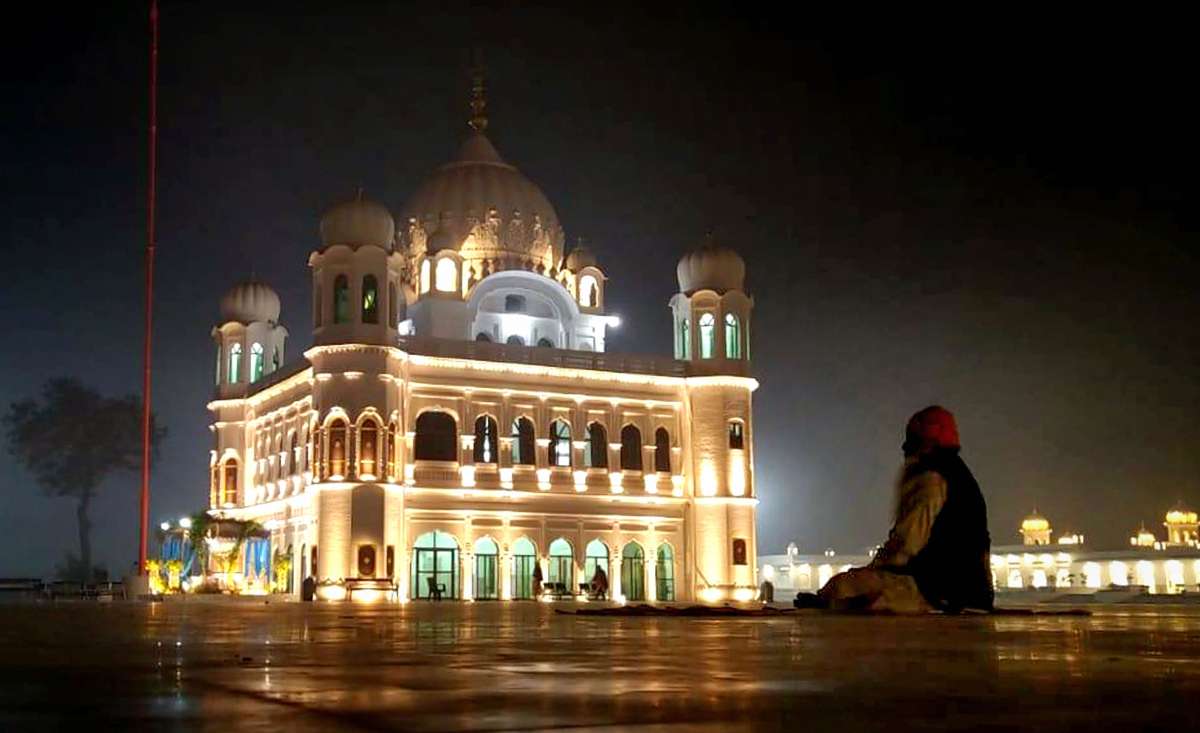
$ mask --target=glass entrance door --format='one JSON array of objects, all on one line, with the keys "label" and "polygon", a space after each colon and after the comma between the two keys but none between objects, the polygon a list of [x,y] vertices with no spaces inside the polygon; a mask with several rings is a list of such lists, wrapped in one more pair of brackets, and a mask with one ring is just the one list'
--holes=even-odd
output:
[{"label": "glass entrance door", "polygon": [[498,549],[494,541],[484,536],[475,542],[474,593],[474,598],[478,600],[494,600],[498,598],[498,553]]},{"label": "glass entrance door", "polygon": [[523,537],[513,543],[512,592],[514,599],[529,599],[533,598],[532,581],[533,568],[536,561],[536,549],[531,541]]},{"label": "glass entrance door", "polygon": [[431,599],[439,591],[443,599],[459,598],[458,585],[458,545],[453,536],[437,530],[419,537],[414,547],[412,574],[412,595],[414,599]]}]

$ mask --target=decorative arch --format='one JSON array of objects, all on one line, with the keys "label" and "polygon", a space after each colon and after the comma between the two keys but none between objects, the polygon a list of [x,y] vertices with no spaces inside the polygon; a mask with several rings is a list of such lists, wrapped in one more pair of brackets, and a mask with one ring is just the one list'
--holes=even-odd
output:
[{"label": "decorative arch", "polygon": [[514,599],[533,599],[533,569],[537,561],[537,544],[528,537],[523,535],[515,540],[511,545],[512,581],[512,590],[511,594]]},{"label": "decorative arch", "polygon": [[348,277],[344,274],[338,274],[335,279],[333,296],[334,302],[334,324],[348,323],[350,319],[349,311],[350,307]]},{"label": "decorative arch", "polygon": [[434,530],[417,536],[412,548],[412,583],[410,587],[413,599],[428,599],[440,593],[441,598],[451,599],[459,597],[459,558],[460,546],[458,538],[451,533],[440,530]]},{"label": "decorative arch", "polygon": [[453,415],[448,412],[434,409],[430,409],[420,413],[417,417],[415,427],[414,456],[415,460],[426,460],[454,462],[458,460],[457,437],[457,423]]},{"label": "decorative arch", "polygon": [[656,570],[655,574],[656,588],[656,593],[655,597],[657,601],[669,602],[675,600],[675,551],[670,542],[665,540],[660,542],[656,551]]},{"label": "decorative arch", "polygon": [[654,460],[656,472],[665,473],[671,473],[671,451],[670,436],[668,430],[664,427],[658,427],[655,432],[655,449]]},{"label": "decorative arch", "polygon": [[640,429],[635,425],[628,423],[622,427],[620,436],[621,440],[620,461],[620,466],[623,471],[643,471],[642,448],[642,438]]},{"label": "decorative arch", "polygon": [[497,464],[499,459],[499,446],[498,425],[496,419],[489,414],[482,414],[476,418],[474,429],[473,461],[478,464]]},{"label": "decorative arch", "polygon": [[728,422],[728,447],[732,450],[744,450],[744,443],[745,439],[744,432],[744,424],[741,420],[733,419]]},{"label": "decorative arch", "polygon": [[597,571],[602,572],[606,586],[608,582],[607,578],[610,561],[610,548],[603,540],[596,538],[588,542],[585,548],[584,571],[584,580],[590,584],[597,580]]},{"label": "decorative arch", "polygon": [[454,258],[447,256],[442,256],[437,259],[434,275],[434,289],[439,292],[450,293],[458,292],[458,278],[459,268],[457,263]]},{"label": "decorative arch", "polygon": [[535,438],[535,431],[533,422],[529,417],[522,415],[514,419],[511,431],[512,465],[536,465]]},{"label": "decorative arch", "polygon": [[724,317],[725,327],[724,335],[725,339],[725,355],[727,359],[734,360],[738,360],[742,358],[741,336],[741,326],[740,319],[734,313],[726,313]]},{"label": "decorative arch", "polygon": [[608,468],[608,445],[606,429],[600,422],[590,422],[587,427],[587,435],[584,455],[585,459],[585,466],[591,468]]},{"label": "decorative arch", "polygon": [[373,480],[382,475],[381,464],[381,458],[384,454],[381,444],[382,432],[382,420],[373,408],[369,408],[359,415],[356,426],[357,438],[357,474],[360,479]]},{"label": "decorative arch", "polygon": [[342,480],[346,475],[348,449],[347,445],[348,437],[348,420],[342,416],[335,416],[328,420],[326,429],[328,448],[328,478],[337,481]]},{"label": "decorative arch", "polygon": [[242,346],[240,342],[234,342],[229,349],[229,366],[227,371],[228,383],[233,384],[239,382],[240,376],[242,357]]},{"label": "decorative arch", "polygon": [[365,274],[362,280],[361,302],[361,322],[365,324],[373,324],[378,323],[379,305],[379,290],[377,278],[371,274]]},{"label": "decorative arch", "polygon": [[628,601],[644,601],[646,597],[645,590],[645,553],[641,544],[635,540],[631,540],[623,546],[621,553],[621,592]]},{"label": "decorative arch", "polygon": [[701,359],[710,359],[714,357],[715,353],[715,337],[716,319],[712,312],[703,312],[698,319],[698,330]]},{"label": "decorative arch", "polygon": [[558,537],[549,544],[548,553],[549,563],[547,577],[547,582],[551,584],[561,584],[560,590],[567,593],[573,593],[574,583],[574,551],[573,544],[567,539],[563,537]]},{"label": "decorative arch", "polygon": [[561,418],[552,421],[549,430],[549,461],[552,466],[567,467],[572,466],[571,455],[571,433],[569,424]]},{"label": "decorative arch", "polygon": [[227,506],[236,505],[239,490],[240,476],[240,462],[236,457],[230,456],[224,459],[222,463],[221,490],[221,506]]}]

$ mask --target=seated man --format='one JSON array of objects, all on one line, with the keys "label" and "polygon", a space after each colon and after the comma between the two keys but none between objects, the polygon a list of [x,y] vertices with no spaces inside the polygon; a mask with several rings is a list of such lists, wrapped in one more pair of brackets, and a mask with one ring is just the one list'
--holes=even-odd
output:
[{"label": "seated man", "polygon": [[935,405],[916,413],[909,421],[903,446],[905,460],[898,486],[895,522],[888,538],[868,567],[853,569],[835,576],[816,594],[800,593],[794,602],[797,607],[901,613],[920,613],[935,610],[957,613],[965,609],[992,610],[994,597],[990,569],[990,538],[987,527],[986,506],[978,485],[959,455],[959,438],[953,414]]}]

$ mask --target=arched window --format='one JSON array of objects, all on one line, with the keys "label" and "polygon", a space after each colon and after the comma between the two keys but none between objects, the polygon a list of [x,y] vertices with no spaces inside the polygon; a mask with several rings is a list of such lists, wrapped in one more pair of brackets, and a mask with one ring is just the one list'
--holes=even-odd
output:
[{"label": "arched window", "polygon": [[379,431],[376,423],[369,419],[364,421],[359,429],[359,451],[358,471],[360,478],[364,476],[377,476],[378,435]]},{"label": "arched window", "polygon": [[550,426],[550,441],[549,448],[551,465],[567,467],[571,466],[571,443],[570,428],[564,420],[554,420]]},{"label": "arched window", "polygon": [[445,292],[452,292],[456,291],[457,269],[456,264],[454,260],[448,257],[444,257],[438,260],[436,268],[435,286],[438,291]]},{"label": "arched window", "polygon": [[474,542],[475,570],[473,587],[474,599],[479,600],[493,600],[499,598],[498,566],[499,549],[495,541],[489,537],[481,537]]},{"label": "arched window", "polygon": [[420,270],[420,293],[427,293],[430,289],[430,272],[431,268],[430,261],[427,259],[422,262]]},{"label": "arched window", "polygon": [[553,347],[553,343],[548,339],[543,337],[538,339],[537,344],[538,347],[549,347],[547,348]]},{"label": "arched window", "polygon": [[664,427],[659,427],[655,433],[655,470],[658,472],[667,473],[671,472],[670,439],[668,431]]},{"label": "arched window", "polygon": [[656,600],[662,602],[675,600],[674,587],[674,564],[673,549],[667,542],[659,545],[657,552],[656,573]]},{"label": "arched window", "polygon": [[740,322],[736,315],[728,312],[725,316],[725,344],[726,358],[731,359],[741,359]]},{"label": "arched window", "polygon": [[637,542],[629,542],[623,549],[621,555],[621,592],[628,601],[641,601],[645,599],[644,551]]},{"label": "arched window", "polygon": [[223,475],[222,494],[221,501],[222,505],[233,505],[237,503],[239,476],[239,467],[236,459],[228,458],[223,465]]},{"label": "arched window", "polygon": [[517,335],[511,335],[506,339],[506,343],[512,345],[525,345],[525,341],[521,336]]},{"label": "arched window", "polygon": [[457,461],[457,426],[454,418],[448,413],[436,411],[423,412],[417,419],[414,452],[416,460]]},{"label": "arched window", "polygon": [[250,382],[256,382],[262,378],[264,370],[264,351],[263,346],[259,343],[253,343],[251,347],[250,368]]},{"label": "arched window", "polygon": [[347,429],[345,421],[338,419],[330,424],[328,437],[329,445],[329,476],[335,480],[340,480],[346,476],[346,452]]},{"label": "arched window", "polygon": [[349,297],[348,280],[346,275],[341,274],[336,277],[334,287],[334,323],[336,324],[349,322]]},{"label": "arched window", "polygon": [[526,301],[525,296],[513,294],[505,295],[504,304],[504,311],[507,313],[523,313],[526,309]]},{"label": "arched window", "polygon": [[289,455],[290,467],[290,474],[298,474],[300,464],[299,451],[298,434],[294,431],[291,436]]},{"label": "arched window", "polygon": [[535,450],[534,427],[532,421],[525,417],[520,417],[513,421],[511,434],[512,442],[512,464],[517,465],[533,465],[535,461]]},{"label": "arched window", "polygon": [[475,340],[479,342],[491,342],[492,340],[488,334],[484,332],[480,332],[476,334]]},{"label": "arched window", "polygon": [[398,324],[398,307],[396,286],[394,281],[390,281],[388,285],[388,297],[387,306],[389,317],[388,323],[391,328],[396,328]]},{"label": "arched window", "polygon": [[729,448],[733,450],[744,450],[744,439],[743,426],[740,421],[730,421],[728,426]]},{"label": "arched window", "polygon": [[497,424],[494,418],[487,415],[483,415],[476,419],[474,431],[475,438],[474,442],[473,455],[475,463],[498,463],[498,445]]},{"label": "arched window", "polygon": [[281,349],[277,346],[273,348],[272,363],[272,372],[277,371],[281,365],[281,358],[282,360]]},{"label": "arched window", "polygon": [[622,470],[639,471],[643,470],[642,453],[642,442],[640,430],[632,424],[626,424],[621,431],[621,441],[620,464]]},{"label": "arched window", "polygon": [[242,347],[240,343],[235,343],[230,347],[228,377],[229,384],[237,383],[240,379],[240,371],[242,356]]},{"label": "arched window", "polygon": [[707,359],[713,358],[714,354],[715,326],[715,318],[712,313],[703,313],[700,317],[698,323],[700,342],[700,358]]},{"label": "arched window", "polygon": [[586,467],[595,468],[604,468],[608,466],[607,456],[608,452],[607,439],[605,428],[599,422],[593,422],[587,426],[587,443],[584,454]]},{"label": "arched window", "polygon": [[596,307],[598,296],[598,284],[594,275],[585,275],[580,279],[579,290],[579,302],[581,306],[588,307]]},{"label": "arched window", "polygon": [[361,319],[363,323],[378,323],[378,288],[377,279],[372,275],[368,274],[363,277],[362,286],[362,308]]},{"label": "arched window", "polygon": [[533,567],[537,560],[536,555],[536,546],[526,537],[521,537],[512,544],[512,595],[514,599],[532,599],[532,583]]},{"label": "arched window", "polygon": [[563,538],[557,538],[549,545],[549,562],[547,580],[550,584],[561,585],[561,590],[570,593],[574,593],[573,584],[574,578],[573,573],[574,565],[573,550],[570,542]]},{"label": "arched window", "polygon": [[595,539],[586,546],[585,555],[584,578],[589,583],[596,579],[597,569],[602,570],[606,578],[609,570],[609,549],[601,540]]}]

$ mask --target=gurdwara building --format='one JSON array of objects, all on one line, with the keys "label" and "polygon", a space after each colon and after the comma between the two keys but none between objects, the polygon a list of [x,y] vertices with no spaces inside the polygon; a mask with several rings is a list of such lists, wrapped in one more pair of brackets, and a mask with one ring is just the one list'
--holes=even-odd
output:
[{"label": "gurdwara building", "polygon": [[368,579],[385,583],[396,598],[519,599],[581,597],[602,568],[612,600],[716,602],[752,598],[756,584],[754,455],[749,358],[752,299],[745,293],[743,260],[731,250],[706,241],[677,263],[678,291],[669,297],[674,358],[608,353],[605,334],[618,323],[606,308],[607,279],[597,254],[579,246],[565,252],[566,235],[551,202],[535,184],[502,158],[488,137],[481,91],[477,86],[469,132],[456,157],[433,173],[394,217],[387,207],[360,194],[325,211],[311,256],[312,347],[288,361],[278,295],[261,281],[238,284],[222,298],[216,327],[216,388],[212,399],[210,513],[219,518],[256,521],[269,532],[271,556],[291,558],[285,587],[297,593],[305,577],[319,581],[319,595],[332,598]]}]

